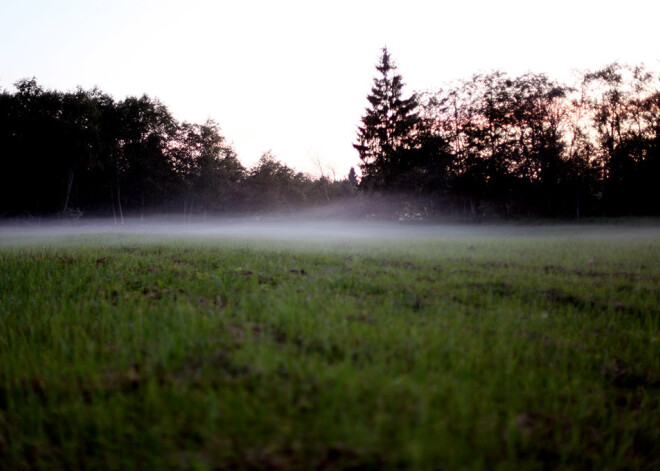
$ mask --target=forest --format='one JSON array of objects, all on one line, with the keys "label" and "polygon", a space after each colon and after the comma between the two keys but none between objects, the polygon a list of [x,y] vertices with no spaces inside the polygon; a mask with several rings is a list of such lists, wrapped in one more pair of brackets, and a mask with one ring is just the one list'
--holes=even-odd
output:
[{"label": "forest", "polygon": [[613,63],[599,70],[582,72],[571,84],[560,83],[543,74],[529,72],[515,78],[502,71],[484,73],[432,90],[403,95],[404,81],[387,49],[383,49],[354,145],[360,160],[359,173],[351,168],[346,179],[306,175],[290,167],[266,151],[255,165],[247,169],[214,120],[199,124],[178,121],[161,101],[146,95],[118,100],[98,89],[63,91],[45,89],[34,78],[19,80],[12,90],[0,90],[0,219],[57,216],[71,220],[86,216],[113,216],[118,223],[125,217],[156,213],[182,213],[185,217],[290,211],[332,203],[354,208],[382,197],[390,198],[390,216],[406,215],[418,219],[440,216],[522,218],[536,217],[569,218],[660,214],[657,179],[660,175],[660,76],[644,67]]},{"label": "forest", "polygon": [[16,91],[0,93],[0,141],[2,172],[0,179],[0,216],[8,218],[54,215],[75,220],[84,215],[112,216],[120,223],[126,215],[139,216],[151,213],[181,213],[188,217],[195,215],[281,210],[329,201],[355,191],[348,181],[332,181],[326,177],[314,178],[295,171],[266,151],[252,168],[246,168],[221,133],[218,124],[213,121],[197,124],[177,121],[163,103],[146,95],[117,100],[98,89],[63,92],[43,89],[35,79],[24,79],[15,84]]}]

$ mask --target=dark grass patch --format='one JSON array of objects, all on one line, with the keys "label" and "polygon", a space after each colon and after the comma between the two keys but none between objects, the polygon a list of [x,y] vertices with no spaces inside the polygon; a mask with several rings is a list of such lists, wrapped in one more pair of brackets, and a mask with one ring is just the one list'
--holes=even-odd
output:
[{"label": "dark grass patch", "polygon": [[655,372],[651,371],[641,371],[639,367],[635,368],[619,358],[616,358],[603,365],[601,370],[607,382],[616,388],[627,389],[636,389],[641,388],[655,390],[660,390],[660,371]]}]

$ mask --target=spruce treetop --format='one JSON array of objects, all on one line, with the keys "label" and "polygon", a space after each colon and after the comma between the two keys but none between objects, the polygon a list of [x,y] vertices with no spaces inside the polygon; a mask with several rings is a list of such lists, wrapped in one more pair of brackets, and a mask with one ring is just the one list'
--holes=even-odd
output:
[{"label": "spruce treetop", "polygon": [[374,79],[371,92],[367,97],[369,104],[362,119],[362,125],[358,127],[357,142],[353,145],[359,154],[362,163],[360,167],[365,178],[365,183],[374,187],[387,187],[400,169],[405,152],[415,147],[416,143],[415,138],[421,120],[415,110],[418,104],[415,94],[407,98],[402,97],[404,83],[401,75],[397,73],[397,67],[392,60],[390,53],[385,46],[376,67],[378,74]]}]

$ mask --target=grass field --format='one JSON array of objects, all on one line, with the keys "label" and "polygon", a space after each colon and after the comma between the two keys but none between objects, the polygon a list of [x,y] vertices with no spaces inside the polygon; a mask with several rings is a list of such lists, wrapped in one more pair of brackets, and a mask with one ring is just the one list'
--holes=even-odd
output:
[{"label": "grass field", "polygon": [[660,469],[660,238],[657,230],[550,227],[509,229],[400,232],[372,240],[368,237],[306,240],[122,233],[32,235],[15,232],[0,234],[0,469],[126,470],[131,469],[379,470],[384,469]]}]

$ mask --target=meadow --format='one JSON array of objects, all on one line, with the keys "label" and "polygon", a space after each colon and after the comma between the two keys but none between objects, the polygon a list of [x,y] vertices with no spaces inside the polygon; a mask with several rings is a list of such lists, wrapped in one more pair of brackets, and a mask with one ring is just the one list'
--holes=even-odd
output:
[{"label": "meadow", "polygon": [[660,232],[657,227],[593,226],[568,226],[392,229],[378,227],[348,236],[319,230],[307,238],[267,229],[261,233],[169,233],[125,231],[50,234],[10,231],[0,234],[0,469],[124,470],[141,469],[239,470],[526,469],[660,469]]}]

